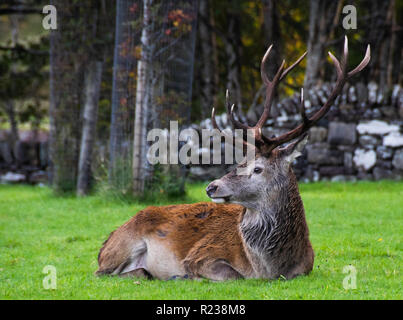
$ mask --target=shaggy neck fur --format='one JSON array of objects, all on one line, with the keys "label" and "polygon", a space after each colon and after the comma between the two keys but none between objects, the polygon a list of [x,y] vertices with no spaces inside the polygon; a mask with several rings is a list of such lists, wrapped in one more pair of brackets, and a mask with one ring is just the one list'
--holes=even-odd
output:
[{"label": "shaggy neck fur", "polygon": [[266,276],[272,278],[276,278],[282,275],[288,278],[293,277],[293,271],[308,260],[312,250],[309,240],[309,233],[307,225],[302,201],[299,192],[295,176],[290,168],[290,172],[286,175],[278,178],[281,183],[271,186],[271,190],[265,190],[266,196],[258,202],[258,206],[254,208],[248,208],[245,212],[240,225],[240,229],[255,272],[257,277],[262,276]]}]

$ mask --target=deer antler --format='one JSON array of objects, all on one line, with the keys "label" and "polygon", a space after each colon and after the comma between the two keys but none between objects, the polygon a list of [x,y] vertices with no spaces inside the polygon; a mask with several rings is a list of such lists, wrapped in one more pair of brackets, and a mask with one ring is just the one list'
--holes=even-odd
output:
[{"label": "deer antler", "polygon": [[[349,72],[346,71],[348,58],[348,40],[345,36],[343,59],[342,57],[341,63],[332,53],[328,53],[336,69],[337,77],[336,83],[326,103],[309,119],[305,113],[303,88],[301,91],[301,112],[302,123],[292,130],[284,134],[277,137],[268,138],[262,134],[262,128],[270,115],[271,107],[275,90],[279,82],[293,69],[299,64],[306,55],[306,52],[294,63],[284,71],[285,62],[284,60],[272,80],[270,80],[265,70],[265,67],[273,45],[269,47],[264,56],[261,63],[261,76],[263,81],[266,86],[266,96],[264,104],[264,110],[260,118],[257,122],[255,126],[251,127],[236,120],[233,113],[234,105],[230,106],[228,89],[226,96],[226,103],[227,113],[229,118],[233,124],[235,129],[252,130],[255,140],[256,146],[262,154],[267,155],[278,146],[295,139],[302,135],[320,120],[329,110],[332,104],[343,88],[345,83],[353,76],[365,68],[370,60],[370,46],[368,45],[364,58],[356,68]],[[221,132],[217,125],[213,107],[212,118],[213,126]]]},{"label": "deer antler", "polygon": [[349,72],[346,71],[348,58],[348,40],[345,36],[343,59],[342,57],[341,64],[336,57],[330,52],[327,52],[332,60],[337,72],[337,78],[336,83],[328,99],[322,107],[309,119],[305,114],[303,90],[301,92],[301,113],[302,123],[294,129],[280,136],[272,138],[263,137],[266,143],[266,152],[270,152],[279,145],[292,140],[300,136],[307,131],[321,119],[329,110],[334,101],[341,92],[346,82],[353,76],[362,70],[370,62],[370,45],[368,45],[365,56],[361,62],[356,68]]}]

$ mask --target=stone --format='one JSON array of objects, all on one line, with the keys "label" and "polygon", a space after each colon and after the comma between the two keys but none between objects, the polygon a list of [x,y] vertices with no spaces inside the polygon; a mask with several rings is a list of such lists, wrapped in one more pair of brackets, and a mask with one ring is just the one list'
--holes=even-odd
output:
[{"label": "stone", "polygon": [[379,142],[379,141],[376,137],[369,135],[363,135],[359,137],[359,144],[364,147],[370,148],[374,148]]},{"label": "stone", "polygon": [[302,181],[308,181],[306,182],[312,181],[313,175],[313,171],[312,166],[307,166],[305,170],[304,171],[303,173],[302,171],[303,176],[301,178]]},{"label": "stone", "polygon": [[5,141],[0,141],[0,162],[5,162],[6,164],[10,164],[13,162],[13,158],[11,149],[9,143]]},{"label": "stone", "polygon": [[341,104],[347,103],[348,93],[349,88],[349,84],[347,82],[343,89],[341,94],[339,95],[340,99],[341,100],[339,100]]},{"label": "stone", "polygon": [[32,173],[29,177],[29,182],[33,184],[46,183],[47,183],[48,180],[48,176],[46,172],[42,170],[38,171],[36,171]]},{"label": "stone", "polygon": [[348,89],[348,101],[354,103],[357,101],[356,87],[352,86]]},{"label": "stone", "polygon": [[314,182],[318,182],[320,179],[320,173],[318,171],[314,170],[313,172],[312,181]]},{"label": "stone", "polygon": [[41,142],[39,146],[39,165],[43,168],[47,167],[49,162],[49,153],[48,142]]},{"label": "stone", "polygon": [[362,115],[361,119],[371,119],[373,118],[372,111],[371,109],[365,109]]},{"label": "stone", "polygon": [[328,131],[326,128],[322,127],[312,127],[309,132],[309,143],[313,143],[322,142],[326,140]]},{"label": "stone", "polygon": [[225,169],[221,166],[192,166],[189,173],[190,177],[191,178],[195,178],[198,180],[208,181],[224,175],[225,173]]},{"label": "stone", "polygon": [[396,117],[396,111],[394,107],[390,106],[384,106],[380,108],[380,110],[383,116],[385,116],[387,118],[392,119]]},{"label": "stone", "polygon": [[213,129],[211,119],[208,118],[206,119],[202,121],[201,120],[200,127],[203,129]]},{"label": "stone", "polygon": [[332,182],[345,182],[347,181],[352,182],[356,182],[357,180],[357,178],[355,176],[351,175],[336,175],[329,180]]},{"label": "stone", "polygon": [[320,103],[319,104],[319,99],[316,93],[317,92],[311,89],[309,89],[308,94],[309,100],[311,101],[312,105],[319,105]]},{"label": "stone", "polygon": [[378,119],[382,118],[382,114],[380,110],[378,108],[374,108],[372,111],[372,118]]},{"label": "stone", "polygon": [[392,170],[393,179],[397,181],[399,181],[403,180],[403,170],[393,169],[395,170]]},{"label": "stone", "polygon": [[376,166],[373,170],[373,174],[374,178],[376,181],[384,179],[393,179],[393,175],[392,171],[387,169]]},{"label": "stone", "polygon": [[346,180],[346,181],[355,182],[357,181],[357,177],[354,175],[347,175],[345,176]]},{"label": "stone", "polygon": [[228,114],[224,113],[220,116],[220,120],[222,128],[224,128],[228,126],[228,120],[227,115]]},{"label": "stone", "polygon": [[328,144],[324,143],[320,143],[316,144],[306,146],[308,157],[308,162],[311,163],[323,165],[339,165],[343,164],[343,152],[336,150],[330,150]]},{"label": "stone", "polygon": [[368,98],[368,91],[366,86],[361,82],[356,84],[357,98],[358,102],[361,104],[366,103]]},{"label": "stone", "polygon": [[369,150],[367,151],[363,149],[356,149],[354,155],[353,160],[357,168],[361,168],[367,171],[373,167],[376,163],[376,152],[373,150]]},{"label": "stone", "polygon": [[350,145],[351,146],[343,145],[340,145],[336,146],[338,150],[345,152],[354,152],[354,151],[356,147],[354,144],[354,146]]},{"label": "stone", "polygon": [[326,103],[328,95],[326,93],[324,89],[323,91],[324,87],[325,86],[321,86],[323,87],[318,90],[318,99],[322,105]]},{"label": "stone", "polygon": [[402,170],[403,170],[403,149],[400,149],[396,151],[392,161],[393,166],[397,169]]},{"label": "stone", "polygon": [[344,159],[343,161],[344,167],[350,171],[353,167],[353,156],[351,152],[344,152]]},{"label": "stone", "polygon": [[393,149],[388,147],[383,146],[379,146],[376,148],[377,156],[377,157],[383,160],[387,160],[392,158],[393,154]]},{"label": "stone", "polygon": [[342,114],[345,121],[350,121],[354,119],[355,118],[355,114],[356,112],[353,104],[346,103],[348,104],[340,104],[339,109],[340,113]]},{"label": "stone", "polygon": [[403,118],[403,90],[400,90],[400,92],[397,100],[397,104],[398,112],[400,117]]},{"label": "stone", "polygon": [[9,134],[8,130],[0,130],[0,142],[4,141],[8,141],[9,139]]},{"label": "stone", "polygon": [[356,177],[360,180],[366,180],[370,181],[373,180],[373,175],[364,171],[360,170],[357,174]]},{"label": "stone", "polygon": [[384,169],[392,169],[392,162],[390,161],[381,160],[377,160],[377,162],[376,166]]},{"label": "stone", "polygon": [[343,166],[321,166],[319,170],[320,175],[323,176],[330,176],[343,175],[345,174],[345,170]]},{"label": "stone", "polygon": [[357,131],[361,134],[367,134],[384,135],[392,132],[396,132],[400,129],[398,125],[388,124],[387,122],[378,120],[374,120],[366,122],[362,122],[357,125]]},{"label": "stone", "polygon": [[370,104],[375,104],[377,101],[377,96],[378,86],[375,82],[371,81],[368,85],[368,100]]},{"label": "stone", "polygon": [[[274,118],[279,116],[280,114],[280,103],[273,103],[271,111],[272,118],[273,116]],[[260,117],[260,115],[261,115],[263,111],[263,106],[258,112],[259,116],[258,117]]]},{"label": "stone", "polygon": [[198,149],[197,150],[197,154],[198,154],[200,158],[200,162],[201,164],[203,163],[203,159],[209,160],[207,161],[212,161],[211,158],[211,150],[208,148],[200,148]]},{"label": "stone", "polygon": [[4,175],[0,176],[0,181],[3,183],[16,183],[23,182],[26,180],[26,176],[24,174],[11,172],[8,172]]},{"label": "stone", "polygon": [[397,132],[392,132],[383,138],[383,144],[384,146],[393,147],[399,147],[403,146],[403,135]]},{"label": "stone", "polygon": [[328,142],[331,144],[336,144],[351,145],[355,144],[356,140],[356,128],[355,124],[351,124],[340,122],[331,122],[329,125]]},{"label": "stone", "polygon": [[252,123],[256,123],[258,120],[259,119],[257,114],[256,113],[255,108],[249,108],[248,113],[247,111],[247,116],[248,122]]},{"label": "stone", "polygon": [[297,109],[295,104],[294,104],[292,99],[290,98],[285,98],[283,101],[282,106],[288,114],[292,114],[296,113]]},{"label": "stone", "polygon": [[28,164],[32,158],[30,143],[21,141],[17,141],[14,148],[14,153],[16,160],[17,163],[21,165],[22,164]]},{"label": "stone", "polygon": [[401,94],[401,88],[399,84],[397,84],[393,86],[392,95],[391,99],[392,105],[396,105],[398,103],[400,92]]},{"label": "stone", "polygon": [[333,176],[330,180],[332,182],[343,182],[347,181],[346,176],[342,175],[335,175],[337,176]]}]

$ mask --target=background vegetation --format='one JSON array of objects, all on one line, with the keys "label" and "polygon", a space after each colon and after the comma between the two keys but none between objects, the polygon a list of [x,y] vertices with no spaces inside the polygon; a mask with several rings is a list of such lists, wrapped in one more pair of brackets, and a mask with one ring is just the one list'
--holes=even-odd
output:
[{"label": "background vegetation", "polygon": [[[20,140],[20,130],[31,129],[35,132],[41,129],[50,131],[50,165],[47,172],[55,192],[76,191],[81,195],[89,194],[96,181],[102,180],[121,192],[142,196],[147,186],[154,181],[154,169],[145,162],[146,145],[145,132],[152,128],[166,128],[171,120],[179,120],[183,126],[209,117],[213,105],[220,111],[224,110],[225,89],[230,89],[231,98],[238,108],[240,118],[253,123],[254,110],[260,108],[264,97],[260,77],[260,58],[268,46],[274,44],[269,73],[273,73],[284,58],[290,63],[308,49],[308,56],[279,89],[278,97],[288,96],[301,87],[310,88],[335,79],[330,64],[326,63],[326,51],[330,50],[339,55],[345,33],[350,37],[350,62],[352,66],[362,59],[363,48],[369,43],[372,49],[370,65],[354,81],[377,82],[381,94],[390,96],[392,85],[401,83],[403,0],[397,0],[336,0],[280,0],[225,0],[221,1],[199,0],[162,1],[158,0],[78,1],[52,1],[58,12],[58,29],[51,31],[42,29],[42,8],[48,1],[6,0],[0,4],[0,127],[9,131],[8,138],[13,146]],[[345,30],[341,24],[346,14],[342,12],[344,5],[354,5],[357,10],[357,29]],[[163,170],[177,177],[178,184],[172,188],[183,192],[183,170],[171,165]],[[141,61],[146,71],[140,76],[138,65]],[[101,162],[98,152],[100,148],[105,151]],[[108,173],[96,176],[104,167]],[[132,163],[134,159],[139,159],[139,163]]]}]

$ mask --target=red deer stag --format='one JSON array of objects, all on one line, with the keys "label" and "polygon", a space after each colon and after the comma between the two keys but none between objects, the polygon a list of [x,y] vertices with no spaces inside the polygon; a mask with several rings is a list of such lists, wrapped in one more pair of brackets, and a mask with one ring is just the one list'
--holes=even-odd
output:
[{"label": "red deer stag", "polygon": [[[263,113],[255,126],[251,127],[236,120],[227,100],[227,112],[235,128],[248,130],[254,134],[256,151],[255,158],[240,165],[247,174],[238,175],[236,169],[223,177],[210,183],[206,190],[208,195],[215,203],[203,203],[176,205],[160,207],[149,207],[141,211],[111,234],[101,249],[98,256],[99,268],[96,275],[108,274],[152,277],[160,279],[180,278],[222,280],[238,278],[261,278],[272,279],[282,276],[289,279],[299,275],[308,274],[313,268],[314,254],[310,241],[303,203],[300,196],[296,179],[291,167],[293,160],[298,157],[306,141],[306,132],[326,114],[348,79],[362,70],[370,61],[370,47],[368,46],[364,60],[353,70],[347,73],[348,47],[347,38],[345,38],[343,58],[340,62],[329,52],[337,73],[336,83],[326,103],[311,118],[305,114],[303,96],[301,100],[301,111],[302,123],[294,129],[278,137],[267,137],[262,134],[262,128],[269,116],[274,92],[279,82],[304,58],[305,54],[286,70],[284,61],[271,81],[264,70],[271,48],[266,51],[261,64],[261,75],[266,87],[266,95]],[[214,116],[214,108],[212,114],[214,128],[218,129]],[[292,140],[296,140],[284,147],[283,144]]]}]

